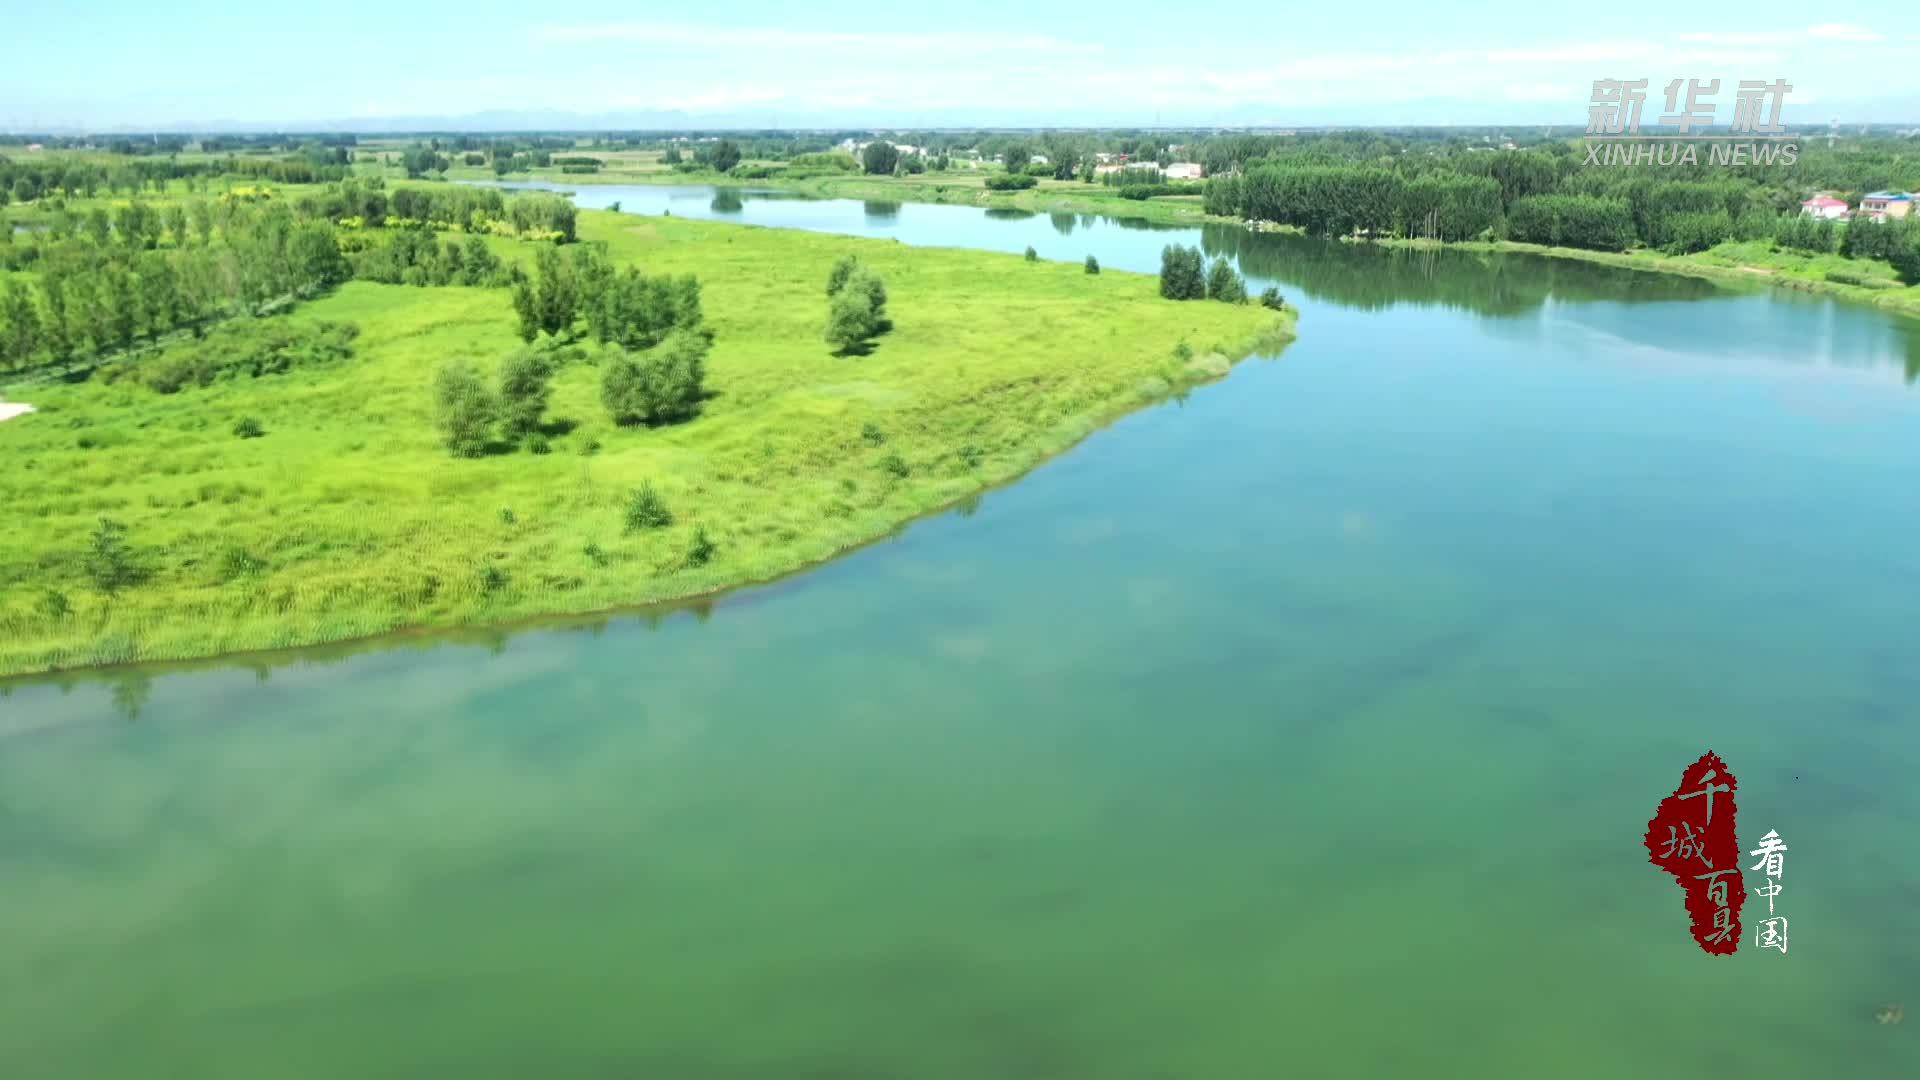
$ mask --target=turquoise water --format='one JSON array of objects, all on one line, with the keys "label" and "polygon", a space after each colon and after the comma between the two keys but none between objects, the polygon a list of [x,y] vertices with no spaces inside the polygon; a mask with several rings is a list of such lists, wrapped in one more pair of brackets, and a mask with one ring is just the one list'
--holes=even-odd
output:
[{"label": "turquoise water", "polygon": [[[1920,1064],[1920,1028],[1875,1024],[1880,1004],[1920,1002],[1920,949],[1909,930],[1920,891],[1916,611],[1920,336],[1908,322],[1823,300],[1537,259],[1395,254],[1226,230],[1147,230],[1093,218],[752,198],[714,208],[712,191],[586,188],[624,208],[1007,250],[1150,271],[1165,242],[1202,243],[1302,307],[1299,342],[1185,398],[1126,418],[1012,487],[811,573],[692,610],[220,664],[15,682],[0,710],[0,1077],[1266,1078],[1280,1076],[1895,1077]],[[1786,839],[1791,952],[1707,958],[1689,940],[1679,892],[1638,845],[1655,803],[1708,747],[1740,776],[1742,842],[1774,828]]]}]

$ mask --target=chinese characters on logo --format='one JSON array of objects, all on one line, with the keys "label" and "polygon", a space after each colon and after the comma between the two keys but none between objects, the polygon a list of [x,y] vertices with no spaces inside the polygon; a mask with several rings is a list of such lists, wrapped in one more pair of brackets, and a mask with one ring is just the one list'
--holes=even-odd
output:
[{"label": "chinese characters on logo", "polygon": [[1757,922],[1755,941],[1757,948],[1777,948],[1783,955],[1788,951],[1788,920],[1783,916],[1775,916],[1775,898],[1783,891],[1784,853],[1789,849],[1776,831],[1770,830],[1759,840],[1759,847],[1747,853],[1762,860],[1748,869],[1762,873],[1767,881],[1753,892],[1768,899],[1769,917]]},{"label": "chinese characters on logo", "polygon": [[1658,116],[1658,123],[1674,128],[1678,133],[1641,135],[1639,130],[1650,80],[1601,79],[1593,81],[1587,128],[1587,164],[1696,164],[1700,156],[1696,141],[1706,143],[1709,163],[1730,165],[1795,163],[1799,149],[1781,120],[1786,96],[1794,87],[1783,79],[1739,81],[1735,94],[1729,135],[1695,134],[1696,129],[1711,128],[1716,121],[1716,105],[1712,99],[1721,93],[1722,79],[1672,79],[1664,88],[1665,111]]},{"label": "chinese characters on logo", "polygon": [[[1589,135],[1637,136],[1649,81],[1644,78],[1635,80],[1600,79],[1593,82],[1587,129]],[[1771,83],[1754,80],[1742,80],[1736,93],[1731,130],[1734,134],[1783,134],[1786,130],[1781,118],[1785,95],[1794,89],[1784,79],[1775,79]],[[1668,83],[1664,93],[1666,113],[1659,117],[1660,124],[1677,126],[1683,135],[1697,127],[1709,127],[1715,122],[1716,106],[1707,100],[1720,92],[1721,80],[1675,79]],[[1763,108],[1770,103],[1771,109],[1763,114]]]},{"label": "chinese characters on logo", "polygon": [[1643,839],[1652,863],[1672,875],[1683,889],[1693,937],[1706,953],[1732,956],[1741,940],[1740,913],[1746,893],[1739,877],[1740,848],[1735,834],[1737,781],[1720,758],[1709,751],[1685,770],[1679,787],[1661,801]]}]

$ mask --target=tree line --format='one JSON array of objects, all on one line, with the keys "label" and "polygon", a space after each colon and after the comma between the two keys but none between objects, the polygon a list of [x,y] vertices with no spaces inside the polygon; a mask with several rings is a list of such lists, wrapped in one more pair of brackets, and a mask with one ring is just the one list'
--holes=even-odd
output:
[{"label": "tree line", "polygon": [[1701,251],[1727,241],[1764,241],[1783,248],[1861,256],[1866,250],[1904,252],[1908,245],[1902,229],[1867,237],[1874,224],[1863,221],[1850,229],[1811,221],[1799,213],[1799,202],[1812,191],[1920,184],[1920,154],[1905,147],[1872,146],[1846,158],[1809,147],[1795,169],[1776,163],[1737,168],[1700,163],[1654,168],[1587,166],[1568,141],[1529,148],[1449,152],[1430,146],[1416,154],[1375,137],[1368,143],[1355,138],[1298,143],[1276,138],[1239,137],[1227,145],[1235,152],[1261,151],[1265,156],[1218,160],[1227,171],[1205,182],[1205,207],[1209,213],[1294,226],[1312,234],[1459,240],[1503,239],[1613,251],[1647,247],[1675,254]]},{"label": "tree line", "polygon": [[[572,207],[566,203],[565,230],[552,229],[555,196],[518,196],[502,200],[495,191],[433,191],[424,203],[404,189],[392,193],[401,206],[430,218],[375,217],[391,225],[405,220],[407,226],[370,233],[359,214],[393,203],[384,192],[363,184],[346,184],[291,203],[204,199],[157,209],[135,201],[111,213],[98,207],[83,215],[61,211],[47,228],[16,241],[10,225],[0,218],[0,267],[34,270],[33,280],[12,276],[0,288],[0,370],[20,370],[45,364],[68,366],[126,351],[181,329],[199,333],[209,324],[234,315],[267,313],[354,278],[413,285],[509,286],[515,275],[488,247],[483,232],[513,231],[516,220],[532,226],[520,234],[555,240],[571,237]],[[439,240],[429,222],[462,217],[469,234],[463,242]]]}]

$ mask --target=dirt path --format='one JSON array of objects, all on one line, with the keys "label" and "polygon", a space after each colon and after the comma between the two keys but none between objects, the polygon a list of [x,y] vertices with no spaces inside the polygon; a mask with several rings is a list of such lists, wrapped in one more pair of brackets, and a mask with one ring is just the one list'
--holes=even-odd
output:
[{"label": "dirt path", "polygon": [[22,403],[10,403],[0,398],[0,422],[4,422],[19,416],[35,411],[33,406]]}]

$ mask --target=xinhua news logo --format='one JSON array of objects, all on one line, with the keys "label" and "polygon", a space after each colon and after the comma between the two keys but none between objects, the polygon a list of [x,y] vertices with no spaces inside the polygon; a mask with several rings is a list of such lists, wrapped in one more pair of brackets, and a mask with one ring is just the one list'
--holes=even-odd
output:
[{"label": "xinhua news logo", "polygon": [[1676,133],[1644,134],[1639,133],[1649,80],[1641,80],[1602,79],[1594,81],[1585,140],[1587,166],[1665,166],[1707,164],[1733,166],[1795,164],[1801,147],[1781,121],[1785,97],[1794,88],[1783,79],[1740,81],[1734,97],[1732,118],[1728,134],[1708,134],[1717,122],[1715,97],[1721,93],[1722,80],[1673,79],[1665,86],[1665,110],[1656,121]]}]

